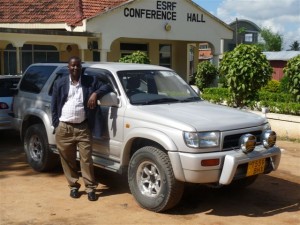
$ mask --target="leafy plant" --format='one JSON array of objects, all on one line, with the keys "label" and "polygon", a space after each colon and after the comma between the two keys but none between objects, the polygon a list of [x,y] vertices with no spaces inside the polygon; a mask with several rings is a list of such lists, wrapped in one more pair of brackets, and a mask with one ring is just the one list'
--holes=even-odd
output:
[{"label": "leafy plant", "polygon": [[263,89],[260,90],[265,91],[271,92],[275,93],[280,91],[279,90],[280,82],[276,80],[273,79],[273,80],[268,81],[267,85],[261,88]]},{"label": "leafy plant", "polygon": [[281,51],[282,47],[283,38],[281,37],[283,36],[278,33],[274,33],[268,28],[263,28],[260,33],[262,38],[263,38],[265,42],[263,45],[263,50],[266,51]]},{"label": "leafy plant", "polygon": [[283,70],[286,77],[287,76],[289,78],[288,83],[289,92],[293,95],[296,100],[296,101],[300,102],[300,55],[297,56],[293,58],[288,61],[286,66]]},{"label": "leafy plant", "polygon": [[252,101],[257,99],[257,94],[261,87],[265,86],[271,78],[273,70],[265,56],[257,46],[251,45],[242,44],[238,46],[232,51],[225,53],[220,65],[219,72],[220,70],[220,75],[225,77],[229,90],[232,100],[237,107],[242,107],[248,104]]},{"label": "leafy plant", "polygon": [[130,63],[147,64],[151,63],[150,62],[150,60],[146,53],[145,53],[141,51],[136,51],[129,55],[123,56],[125,57],[120,58],[119,62]]},{"label": "leafy plant", "polygon": [[217,69],[213,64],[208,61],[204,61],[200,63],[199,63],[197,67],[197,71],[195,77],[195,83],[201,91],[205,88],[210,86],[216,78],[218,74],[218,70]]},{"label": "leafy plant", "polygon": [[279,92],[288,93],[289,91],[288,82],[289,84],[289,77],[287,76],[283,76],[281,80],[280,79]]}]

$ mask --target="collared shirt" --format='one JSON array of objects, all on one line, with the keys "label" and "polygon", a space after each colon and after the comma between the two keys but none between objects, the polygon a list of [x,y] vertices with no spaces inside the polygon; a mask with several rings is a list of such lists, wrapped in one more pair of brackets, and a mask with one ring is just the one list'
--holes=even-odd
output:
[{"label": "collared shirt", "polygon": [[83,101],[83,94],[81,82],[81,78],[79,81],[76,85],[72,84],[71,77],[70,79],[70,85],[67,100],[62,108],[62,113],[60,118],[59,119],[60,121],[74,123],[79,123],[83,122],[86,118]]}]

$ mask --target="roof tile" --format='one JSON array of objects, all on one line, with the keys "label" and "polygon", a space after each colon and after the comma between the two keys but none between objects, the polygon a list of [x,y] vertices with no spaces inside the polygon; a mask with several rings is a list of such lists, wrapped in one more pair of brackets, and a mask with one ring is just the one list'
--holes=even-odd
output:
[{"label": "roof tile", "polygon": [[80,24],[83,19],[92,17],[105,11],[108,9],[113,8],[127,1],[127,0],[60,0],[45,0],[41,1],[31,0],[1,0],[0,11],[0,23],[55,23]]}]

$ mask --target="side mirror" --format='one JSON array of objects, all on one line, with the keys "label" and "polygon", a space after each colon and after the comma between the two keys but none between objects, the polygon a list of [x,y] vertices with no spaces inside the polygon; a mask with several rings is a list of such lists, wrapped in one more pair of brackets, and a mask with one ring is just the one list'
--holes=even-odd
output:
[{"label": "side mirror", "polygon": [[98,99],[98,103],[100,106],[117,107],[119,106],[119,100],[116,94],[117,93],[111,92],[105,95],[99,100]]},{"label": "side mirror", "polygon": [[191,85],[191,86],[193,89],[198,95],[198,97],[201,93],[199,89],[196,85]]}]

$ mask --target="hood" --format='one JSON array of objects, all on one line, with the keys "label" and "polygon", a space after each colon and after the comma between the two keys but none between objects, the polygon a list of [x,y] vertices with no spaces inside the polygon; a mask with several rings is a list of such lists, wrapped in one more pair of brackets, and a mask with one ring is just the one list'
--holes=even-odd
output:
[{"label": "hood", "polygon": [[139,115],[130,115],[134,117],[137,116],[142,119],[149,122],[168,126],[188,131],[204,131],[213,130],[224,131],[259,126],[267,122],[266,118],[260,116],[252,113],[224,106],[214,104],[204,101],[200,101],[198,102],[165,104],[142,106],[136,106],[134,110],[130,111],[134,114],[141,114]]}]

